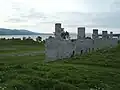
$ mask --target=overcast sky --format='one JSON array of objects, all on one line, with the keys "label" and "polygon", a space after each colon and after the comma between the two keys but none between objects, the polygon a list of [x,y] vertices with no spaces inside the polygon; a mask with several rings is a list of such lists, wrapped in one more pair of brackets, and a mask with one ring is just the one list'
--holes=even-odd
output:
[{"label": "overcast sky", "polygon": [[116,33],[119,32],[120,34],[120,0],[0,0],[0,27],[2,28],[6,28],[25,29],[30,30],[35,32],[50,33],[54,32],[54,24],[57,22],[61,22],[63,27],[68,31],[71,32],[77,32],[77,27],[82,26],[82,27],[85,26],[86,28],[86,32],[92,32],[92,28],[98,28],[100,31],[105,30],[112,31]]}]

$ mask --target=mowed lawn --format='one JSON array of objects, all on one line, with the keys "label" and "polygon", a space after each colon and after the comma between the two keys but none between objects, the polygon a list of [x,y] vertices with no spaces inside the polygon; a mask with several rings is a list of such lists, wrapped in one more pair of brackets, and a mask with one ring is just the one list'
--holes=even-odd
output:
[{"label": "mowed lawn", "polygon": [[[22,64],[30,62],[36,62],[38,58],[38,60],[39,62],[41,58],[43,62],[44,56],[44,48],[45,50],[44,45],[45,44],[32,41],[28,41],[16,40],[1,40],[0,43],[0,62],[3,63],[13,63],[11,64],[16,63],[24,63]],[[38,53],[39,54],[34,54],[35,53],[37,52],[41,52],[40,54]],[[33,53],[33,55],[31,54]],[[27,54],[29,55],[26,55]]]},{"label": "mowed lawn", "polygon": [[37,51],[44,50],[44,46],[43,43],[41,44],[37,42],[31,41],[29,41],[25,40],[27,41],[17,40],[0,40],[0,54],[16,53],[24,52]]},{"label": "mowed lawn", "polygon": [[[44,53],[37,55],[31,56],[33,55],[25,56],[14,56],[0,57],[0,89],[4,88],[4,90],[120,90],[120,46],[117,47],[112,49],[102,50],[100,50],[96,52],[92,52],[88,54],[80,55],[69,59],[59,60],[54,62],[46,63],[44,61],[45,57]],[[39,50],[44,51],[44,44],[40,43],[26,42],[18,42],[20,43],[14,42],[8,42],[10,43],[9,45],[7,41],[7,44],[1,44],[2,47],[7,47],[11,46],[12,48],[16,48],[15,52],[28,52],[35,51]],[[7,50],[3,52],[0,51],[0,54],[4,53],[4,54],[13,52],[15,51],[9,49],[7,53]],[[15,47],[18,46],[20,47]]]}]

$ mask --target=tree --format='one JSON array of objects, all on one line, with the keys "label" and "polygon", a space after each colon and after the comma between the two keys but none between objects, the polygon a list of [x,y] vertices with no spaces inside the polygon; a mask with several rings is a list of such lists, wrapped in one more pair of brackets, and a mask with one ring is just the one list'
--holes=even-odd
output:
[{"label": "tree", "polygon": [[43,43],[45,43],[45,40],[43,40]]},{"label": "tree", "polygon": [[13,40],[16,38],[12,37],[12,41]]},{"label": "tree", "polygon": [[70,35],[69,37],[69,32],[65,31],[67,32],[62,32],[61,35],[62,38],[65,39],[69,39]]},{"label": "tree", "polygon": [[36,39],[37,42],[41,42],[42,41],[42,37],[38,36]]},{"label": "tree", "polygon": [[25,40],[31,41],[35,41],[30,37],[29,37]]},{"label": "tree", "polygon": [[61,36],[63,39],[66,39],[66,34],[67,33],[63,32],[62,31]]},{"label": "tree", "polygon": [[69,39],[69,36],[70,38],[69,32],[66,31],[66,38]]},{"label": "tree", "polygon": [[6,38],[1,38],[1,40],[6,40]]},{"label": "tree", "polygon": [[27,39],[29,40],[33,38],[29,37]]},{"label": "tree", "polygon": [[23,40],[26,40],[26,37],[23,37]]},{"label": "tree", "polygon": [[49,35],[49,39],[54,37],[50,36]]}]

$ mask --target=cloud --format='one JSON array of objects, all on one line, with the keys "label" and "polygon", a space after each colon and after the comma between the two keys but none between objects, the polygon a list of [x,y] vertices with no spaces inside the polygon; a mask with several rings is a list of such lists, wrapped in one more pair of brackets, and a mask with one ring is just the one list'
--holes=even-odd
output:
[{"label": "cloud", "polygon": [[[105,28],[120,29],[120,24],[119,26],[120,21],[120,17],[119,19],[120,13],[120,1],[118,0],[80,0],[71,0],[63,1],[65,0],[60,1],[59,6],[57,0],[52,0],[52,2],[56,1],[55,2],[56,5],[52,6],[54,4],[52,3],[47,2],[47,0],[43,1],[44,0],[10,0],[6,3],[8,7],[1,5],[4,4],[7,0],[3,1],[4,3],[0,4],[2,8],[5,8],[5,12],[0,15],[1,19],[5,22],[2,24],[6,23],[10,23],[9,26],[13,27],[17,28],[15,27],[30,29],[41,29],[43,33],[44,32],[52,32],[54,31],[50,29],[53,28],[54,28],[54,24],[57,22],[59,22],[63,24],[63,28],[64,27],[72,31],[76,30],[74,29],[80,26],[84,26],[90,28]],[[68,8],[71,6],[75,6],[75,8]],[[66,5],[67,2],[70,2],[69,5]],[[1,12],[4,12],[2,11],[4,10],[0,9]],[[63,6],[62,4],[64,1],[64,4]],[[52,12],[52,8],[53,10],[55,12]],[[55,9],[53,8],[56,7]],[[40,2],[42,3],[39,3]],[[64,12],[61,12],[62,11]]]},{"label": "cloud", "polygon": [[[46,14],[39,12],[41,13],[33,11],[31,12],[29,12],[29,14],[23,16],[21,15],[20,17],[16,18],[11,18],[7,21],[10,22],[15,23],[19,23],[21,24],[21,22],[32,23],[35,25],[31,25],[36,28],[37,27],[43,25],[47,27],[47,25],[51,25],[51,27],[55,25],[54,24],[58,22],[62,23],[65,28],[76,28],[80,26],[84,26],[88,28],[114,28],[112,29],[117,28],[117,29],[120,28],[119,22],[120,24],[120,17],[119,19],[120,13],[118,12],[113,12],[115,13],[111,12],[97,13],[88,13],[72,12],[64,12],[58,13]],[[26,27],[32,27],[28,23]],[[20,24],[21,28],[23,26],[25,27],[25,25],[21,25]]]},{"label": "cloud", "polygon": [[18,18],[11,18],[6,21],[3,22],[7,22],[16,23],[27,22],[27,20]]},{"label": "cloud", "polygon": [[64,22],[68,27],[72,27],[76,26],[75,27],[79,25],[81,26],[82,24],[82,26],[93,27],[99,27],[114,28],[120,28],[119,22],[120,24],[120,17],[119,19],[120,13],[118,12],[111,12],[97,13],[85,13],[74,12],[70,13],[60,13],[63,14],[61,18],[63,17],[66,18],[62,20],[66,20]]}]

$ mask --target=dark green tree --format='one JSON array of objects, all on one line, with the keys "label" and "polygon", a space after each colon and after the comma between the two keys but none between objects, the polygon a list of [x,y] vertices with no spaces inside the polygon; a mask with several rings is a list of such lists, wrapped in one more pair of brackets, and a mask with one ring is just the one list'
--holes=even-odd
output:
[{"label": "dark green tree", "polygon": [[66,38],[68,39],[70,37],[69,32],[66,31]]},{"label": "dark green tree", "polygon": [[54,38],[51,36],[49,36],[49,38]]},{"label": "dark green tree", "polygon": [[67,32],[62,32],[61,35],[62,38],[65,39],[69,39],[70,35],[69,37],[69,32],[65,31]]},{"label": "dark green tree", "polygon": [[37,42],[41,42],[42,41],[42,37],[38,36],[36,39]]},{"label": "dark green tree", "polygon": [[63,39],[66,39],[66,34],[67,33],[63,32],[62,31],[61,36]]},{"label": "dark green tree", "polygon": [[26,40],[26,37],[23,37],[23,40]]}]

